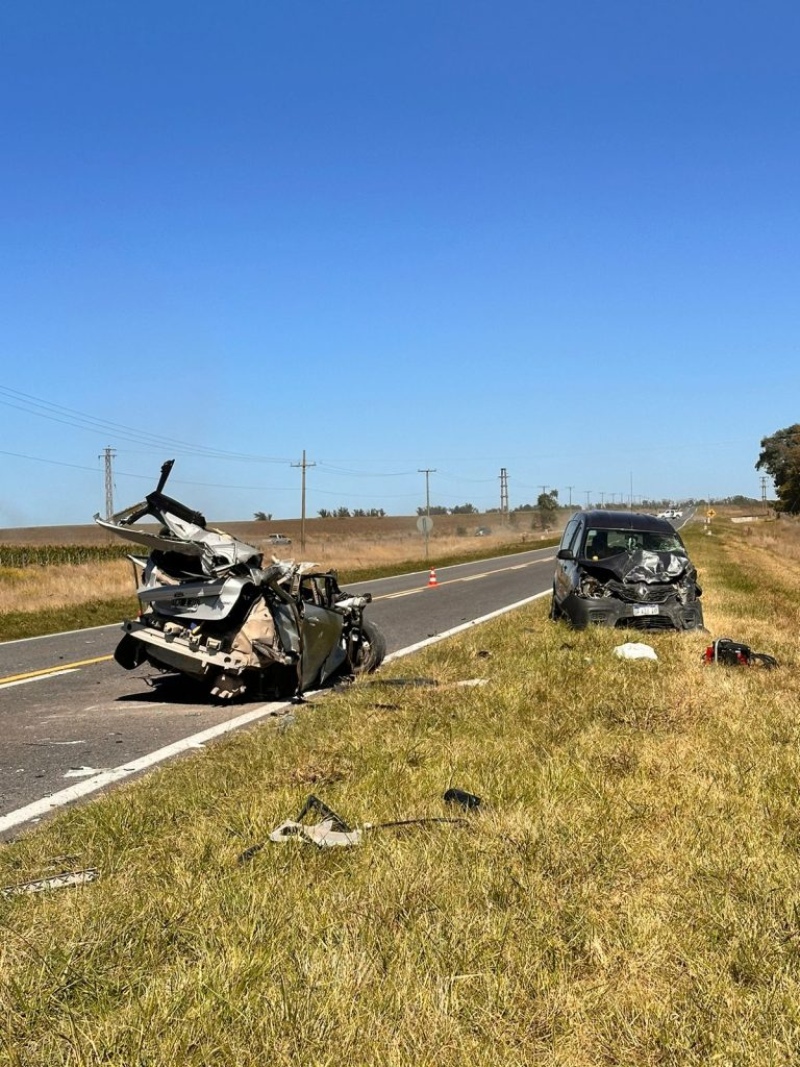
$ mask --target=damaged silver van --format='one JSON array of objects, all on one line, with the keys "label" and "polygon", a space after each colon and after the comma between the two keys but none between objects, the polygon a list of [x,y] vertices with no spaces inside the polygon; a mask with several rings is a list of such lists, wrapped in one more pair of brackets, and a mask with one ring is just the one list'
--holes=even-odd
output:
[{"label": "damaged silver van", "polygon": [[669,521],[655,516],[625,511],[590,510],[577,513],[566,526],[556,558],[550,617],[555,620],[566,618],[577,630],[594,623],[615,627],[685,630],[704,628],[697,572],[690,560],[681,537]]},{"label": "damaged silver van", "polygon": [[276,559],[266,562],[258,549],[206,524],[204,516],[162,492],[174,461],[163,464],[157,488],[141,502],[104,520],[95,514],[95,523],[122,538],[148,549],[148,555],[131,555],[140,607],[139,616],[123,623],[124,634],[116,649],[115,660],[128,670],[146,662],[165,672],[175,672],[203,682],[212,695],[222,700],[240,696],[247,690],[257,696],[289,697],[343,675],[372,671],[380,665],[386,652],[385,637],[374,623],[363,618],[371,594],[352,595],[339,589],[336,574],[311,563]]}]

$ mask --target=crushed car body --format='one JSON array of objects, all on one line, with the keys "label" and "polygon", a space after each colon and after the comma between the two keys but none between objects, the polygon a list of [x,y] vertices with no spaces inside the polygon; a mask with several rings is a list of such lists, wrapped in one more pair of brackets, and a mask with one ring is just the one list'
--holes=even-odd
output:
[{"label": "crushed car body", "polygon": [[552,619],[566,618],[578,630],[594,623],[615,627],[686,630],[703,628],[703,616],[696,570],[690,560],[680,536],[667,519],[630,512],[597,510],[577,513],[567,525],[557,554],[550,614]]},{"label": "crushed car body", "polygon": [[[385,640],[379,629],[362,615],[372,595],[352,595],[340,590],[335,572],[323,570],[313,563],[273,558],[265,565],[260,550],[220,530],[209,528],[203,515],[162,492],[174,461],[163,464],[157,488],[142,501],[104,520],[95,514],[95,523],[128,541],[148,549],[147,556],[131,555],[141,610],[138,619],[123,622],[124,634],[114,654],[118,663],[129,670],[147,662],[162,671],[179,673],[204,682],[213,696],[223,699],[239,696],[249,689],[259,695],[291,696],[327,682],[334,677],[374,670],[385,656]],[[133,524],[149,519],[159,524],[157,529],[137,527]]]}]

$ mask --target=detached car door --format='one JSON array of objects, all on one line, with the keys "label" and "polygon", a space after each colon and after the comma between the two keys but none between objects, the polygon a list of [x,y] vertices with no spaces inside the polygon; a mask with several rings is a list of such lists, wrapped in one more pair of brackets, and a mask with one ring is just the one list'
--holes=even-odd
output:
[{"label": "detached car door", "polygon": [[303,577],[300,588],[299,607],[301,613],[303,646],[302,659],[302,689],[306,688],[313,684],[322,670],[321,682],[331,675],[344,661],[346,654],[342,640],[344,619],[341,613],[331,609],[332,595],[329,585],[323,577]]}]

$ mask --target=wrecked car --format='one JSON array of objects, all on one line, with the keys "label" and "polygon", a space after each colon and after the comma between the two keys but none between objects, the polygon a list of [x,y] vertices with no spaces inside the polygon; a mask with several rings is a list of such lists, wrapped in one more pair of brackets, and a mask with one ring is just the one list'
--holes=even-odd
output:
[{"label": "wrecked car", "polygon": [[354,595],[340,590],[335,571],[323,570],[313,563],[276,559],[265,562],[260,550],[208,525],[203,515],[163,493],[174,460],[163,464],[157,488],[142,501],[104,520],[95,514],[95,523],[125,540],[149,549],[147,555],[130,555],[141,609],[137,619],[123,622],[124,633],[114,657],[127,670],[148,662],[160,671],[181,674],[204,683],[211,694],[220,699],[238,697],[247,690],[258,696],[290,697],[323,684],[334,678],[375,670],[385,657],[385,638],[377,626],[363,617],[372,595]]},{"label": "wrecked car", "polygon": [[655,516],[621,511],[592,510],[577,513],[567,525],[557,553],[550,616],[554,620],[565,618],[578,630],[593,623],[622,628],[691,630],[704,628],[697,573],[688,556],[681,537],[669,521]]}]

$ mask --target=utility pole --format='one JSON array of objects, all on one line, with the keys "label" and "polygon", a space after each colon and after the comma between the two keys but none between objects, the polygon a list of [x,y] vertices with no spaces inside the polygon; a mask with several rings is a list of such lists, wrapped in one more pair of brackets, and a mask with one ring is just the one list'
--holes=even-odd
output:
[{"label": "utility pole", "polygon": [[105,501],[106,519],[110,520],[114,512],[113,499],[113,483],[112,460],[117,452],[111,447],[106,447],[98,458],[104,458],[105,476]]},{"label": "utility pole", "polygon": [[591,489],[587,489],[586,491],[585,489],[587,508],[588,508],[590,504],[590,494],[592,491]]},{"label": "utility pole", "polygon": [[[435,473],[437,469],[418,469],[418,473],[424,473],[426,484],[426,517],[430,521],[430,501],[429,480],[430,474]],[[429,553],[429,521],[425,527],[425,557],[427,562]]]},{"label": "utility pole", "polygon": [[605,493],[604,491],[600,491],[600,498],[601,508],[604,507],[604,499]]},{"label": "utility pole", "polygon": [[501,521],[507,518],[509,509],[508,492],[508,480],[507,469],[503,467],[500,471],[500,507]]},{"label": "utility pole", "polygon": [[767,477],[762,474],[761,479],[761,497],[764,510],[768,510],[767,491]]},{"label": "utility pole", "polygon": [[572,492],[575,487],[571,485],[567,486],[569,493],[569,505],[571,508],[572,504]]},{"label": "utility pole", "polygon": [[539,485],[540,490],[542,495],[546,494],[548,487],[547,485]]},{"label": "utility pole", "polygon": [[304,448],[301,462],[291,464],[292,467],[300,467],[302,471],[301,480],[301,531],[300,540],[301,550],[305,552],[305,529],[306,507],[306,471],[308,467],[316,466],[316,462],[307,462],[306,457],[306,451]]}]

